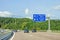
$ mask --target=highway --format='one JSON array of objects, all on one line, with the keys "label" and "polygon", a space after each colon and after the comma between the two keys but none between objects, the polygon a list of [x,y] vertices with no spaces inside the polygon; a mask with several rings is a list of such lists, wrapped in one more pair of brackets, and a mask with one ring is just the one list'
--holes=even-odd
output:
[{"label": "highway", "polygon": [[34,33],[30,32],[31,33],[25,33],[22,31],[18,32],[16,32],[14,37],[13,40],[60,40],[60,33],[56,33],[48,32],[38,32]]}]

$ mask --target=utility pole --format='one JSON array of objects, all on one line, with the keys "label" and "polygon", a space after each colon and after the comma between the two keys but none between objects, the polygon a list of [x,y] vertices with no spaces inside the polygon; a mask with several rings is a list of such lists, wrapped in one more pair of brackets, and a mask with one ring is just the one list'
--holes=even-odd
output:
[{"label": "utility pole", "polygon": [[48,30],[46,31],[51,32],[50,27],[50,16],[49,14],[47,18],[48,20]]},{"label": "utility pole", "polygon": [[50,17],[48,17],[48,30],[50,30]]}]

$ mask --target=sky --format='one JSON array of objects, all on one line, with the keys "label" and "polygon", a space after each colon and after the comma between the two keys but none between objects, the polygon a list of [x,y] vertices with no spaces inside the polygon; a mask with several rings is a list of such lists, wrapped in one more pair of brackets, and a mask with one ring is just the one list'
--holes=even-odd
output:
[{"label": "sky", "polygon": [[33,14],[46,14],[46,16],[50,16],[51,19],[60,19],[60,0],[0,0],[0,17],[12,17],[23,18],[27,17],[28,18],[32,18]]}]

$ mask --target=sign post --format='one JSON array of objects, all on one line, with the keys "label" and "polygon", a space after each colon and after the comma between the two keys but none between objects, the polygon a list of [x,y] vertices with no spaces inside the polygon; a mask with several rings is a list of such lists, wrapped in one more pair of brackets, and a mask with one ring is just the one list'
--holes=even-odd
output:
[{"label": "sign post", "polygon": [[[46,18],[45,14],[33,14],[33,23],[35,22],[43,22],[47,19]],[[33,28],[34,28],[34,24],[33,24]]]},{"label": "sign post", "polygon": [[47,17],[48,21],[48,28],[47,32],[51,32],[50,27],[50,17]]},{"label": "sign post", "polygon": [[48,30],[50,30],[50,17],[48,17]]}]

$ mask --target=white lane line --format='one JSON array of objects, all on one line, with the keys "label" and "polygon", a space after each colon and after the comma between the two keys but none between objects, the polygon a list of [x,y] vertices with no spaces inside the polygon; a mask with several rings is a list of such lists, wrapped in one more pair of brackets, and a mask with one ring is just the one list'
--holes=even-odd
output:
[{"label": "white lane line", "polygon": [[10,40],[14,40],[13,39],[15,35],[15,32],[13,32],[13,35]]}]

